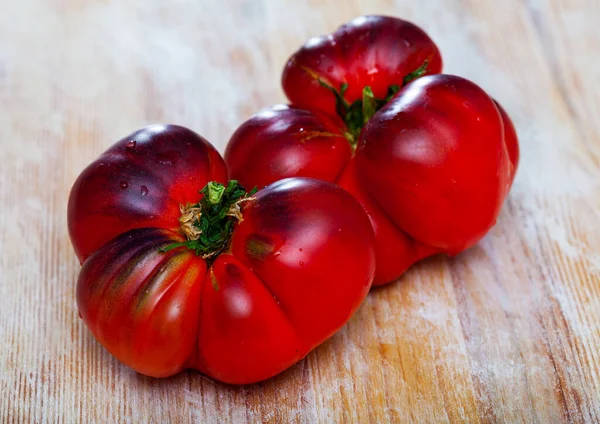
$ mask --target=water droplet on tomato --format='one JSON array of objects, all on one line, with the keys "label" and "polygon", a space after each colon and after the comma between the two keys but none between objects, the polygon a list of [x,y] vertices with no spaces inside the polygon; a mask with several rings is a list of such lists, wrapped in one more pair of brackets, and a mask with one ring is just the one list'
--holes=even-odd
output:
[{"label": "water droplet on tomato", "polygon": [[123,190],[128,188],[128,183],[125,181],[121,181],[119,185],[122,190],[123,188]]},{"label": "water droplet on tomato", "polygon": [[406,47],[410,47],[412,46],[412,42],[408,41],[410,40],[404,39],[403,41]]},{"label": "water droplet on tomato", "polygon": [[303,248],[299,248],[299,251],[302,252],[303,250]]},{"label": "water droplet on tomato", "polygon": [[304,262],[302,261],[300,261],[299,264],[300,266],[304,266]]},{"label": "water droplet on tomato", "polygon": [[140,189],[141,193],[141,196],[146,196],[148,193],[148,188],[144,185],[142,185]]},{"label": "water droplet on tomato", "polygon": [[130,150],[134,150],[136,146],[137,142],[135,140],[131,140],[126,144],[126,148]]},{"label": "water droplet on tomato", "polygon": [[277,257],[281,255],[281,252],[276,252],[272,255],[275,257]]}]

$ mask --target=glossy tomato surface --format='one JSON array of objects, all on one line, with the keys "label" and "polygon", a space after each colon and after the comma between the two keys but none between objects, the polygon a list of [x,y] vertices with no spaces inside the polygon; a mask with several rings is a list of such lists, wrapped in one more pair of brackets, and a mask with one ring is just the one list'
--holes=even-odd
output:
[{"label": "glossy tomato surface", "polygon": [[[198,354],[194,363],[197,368],[220,380],[237,383],[256,381],[269,377],[292,365],[338,330],[353,314],[365,298],[371,286],[375,269],[372,231],[367,217],[359,204],[345,191],[333,184],[314,179],[295,178],[278,181],[258,192],[255,200],[244,207],[244,219],[234,231],[229,254],[222,254],[217,258],[205,283],[205,304],[200,321]],[[212,283],[216,283],[220,290],[212,290]]]},{"label": "glossy tomato surface", "polygon": [[227,182],[227,170],[220,155],[212,145],[201,136],[186,128],[173,125],[153,125],[137,131],[114,144],[82,171],[71,189],[68,207],[68,222],[70,238],[81,263],[93,252],[106,242],[128,230],[135,228],[152,227],[179,229],[180,204],[197,202],[200,197],[198,191],[210,181]]},{"label": "glossy tomato surface", "polygon": [[282,86],[290,102],[297,107],[314,111],[321,111],[331,116],[336,116],[336,102],[329,89],[324,87],[322,82],[338,90],[344,84],[349,85],[345,94],[346,100],[351,103],[361,98],[364,87],[370,86],[376,98],[384,98],[391,85],[402,85],[404,78],[427,62],[426,74],[434,74],[442,71],[442,59],[437,47],[431,39],[422,29],[407,21],[393,17],[383,16],[363,16],[349,22],[330,34],[313,38],[292,55],[285,66],[282,77]]},{"label": "glossy tomato surface", "polygon": [[[217,175],[223,176],[223,161],[203,138],[180,127],[162,127],[142,130],[116,144],[82,173],[71,193],[69,221],[73,245],[82,253],[83,265],[77,284],[77,303],[82,318],[93,334],[108,351],[125,364],[146,375],[164,378],[191,367],[225,383],[244,384],[264,380],[288,368],[342,327],[363,301],[371,285],[375,269],[372,228],[360,204],[348,193],[334,184],[315,179],[293,178],[280,181],[261,190],[242,204],[243,220],[235,225],[229,244],[223,252],[207,261],[184,246],[166,251],[160,251],[186,239],[179,226],[179,205],[198,202],[204,182],[214,169]],[[163,183],[165,194],[154,199],[159,203],[142,203],[125,189],[111,190],[112,183],[125,180],[151,188]],[[152,172],[159,152],[169,151],[181,145],[181,160],[173,161],[161,180]],[[79,191],[88,187],[87,180],[104,189],[105,196],[90,199]],[[127,142],[144,140],[144,150],[128,154]],[[87,254],[85,241],[88,234],[97,234],[94,248]],[[192,155],[198,163],[197,174],[193,174],[184,158]],[[90,229],[72,221],[80,217],[85,220]],[[184,180],[184,187],[171,186],[179,183]],[[135,219],[128,213],[135,210]]]},{"label": "glossy tomato surface", "polygon": [[357,169],[362,189],[369,192],[372,198],[398,227],[416,240],[450,254],[455,254],[473,245],[485,235],[494,224],[512,181],[516,167],[516,158],[511,159],[506,137],[503,116],[493,100],[479,87],[466,79],[449,75],[437,75],[420,78],[407,86],[367,122],[363,129],[356,154]]},{"label": "glossy tomato surface", "polygon": [[[312,39],[290,58],[283,74],[283,87],[292,104],[265,109],[241,125],[231,138],[224,157],[231,175],[246,185],[264,185],[279,179],[299,175],[315,177],[340,184],[362,204],[369,217],[374,230],[377,268],[374,285],[385,284],[399,277],[410,265],[427,256],[443,252],[453,255],[475,244],[494,224],[515,175],[519,158],[517,134],[507,113],[479,87],[459,77],[439,74],[442,64],[438,49],[422,30],[402,20],[386,17],[365,17],[350,22],[331,35]],[[354,106],[365,106],[365,86],[372,88],[376,110],[367,115],[359,115],[363,120],[356,136],[350,125]],[[412,82],[403,78],[427,60],[425,76],[418,74]],[[398,93],[390,89],[391,85],[404,86]],[[342,147],[346,138],[349,148]]]},{"label": "glossy tomato surface", "polygon": [[275,181],[291,176],[300,176],[316,178],[334,182],[352,155],[352,150],[345,137],[340,123],[332,120],[323,114],[284,105],[277,105],[261,111],[240,126],[236,131],[228,144],[225,155],[228,167],[243,181],[248,182],[252,186],[263,187]]}]

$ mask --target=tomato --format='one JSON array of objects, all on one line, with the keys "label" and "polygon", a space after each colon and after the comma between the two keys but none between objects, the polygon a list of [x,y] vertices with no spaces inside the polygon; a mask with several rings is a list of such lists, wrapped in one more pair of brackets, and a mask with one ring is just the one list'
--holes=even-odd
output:
[{"label": "tomato", "polygon": [[363,16],[350,21],[331,34],[313,38],[292,55],[285,67],[282,78],[282,86],[290,102],[300,108],[315,111],[321,111],[332,116],[336,116],[336,98],[331,95],[331,88],[337,89],[347,84],[344,95],[345,100],[350,103],[363,98],[363,88],[369,86],[376,98],[385,98],[391,86],[402,86],[406,77],[426,64],[423,74],[434,74],[442,71],[442,58],[436,45],[423,30],[411,23],[394,17],[378,16]]},{"label": "tomato", "polygon": [[291,103],[266,109],[253,116],[236,130],[227,146],[225,158],[231,176],[245,185],[261,187],[282,178],[297,176],[312,177],[338,183],[360,201],[369,216],[375,234],[376,270],[374,285],[385,284],[397,278],[410,266],[424,257],[443,252],[454,255],[476,243],[494,224],[515,174],[519,157],[517,135],[507,113],[475,84],[458,77],[440,74],[442,62],[436,47],[423,31],[402,20],[386,17],[367,17],[354,20],[330,35],[310,40],[290,58],[283,72],[283,87]]},{"label": "tomato", "polygon": [[345,324],[367,295],[375,270],[373,235],[369,220],[358,201],[337,185],[317,179],[299,178],[283,179],[255,193],[248,193],[234,180],[225,185],[210,180],[227,178],[223,161],[206,140],[189,130],[172,126],[155,126],[141,130],[113,145],[81,174],[70,193],[69,224],[73,246],[83,262],[77,285],[77,302],[81,317],[98,341],[119,360],[143,374],[156,377],[167,377],[190,367],[225,383],[244,384],[267,379],[296,363]]},{"label": "tomato", "polygon": [[510,187],[516,166],[516,155],[511,162],[505,134],[503,118],[494,101],[480,88],[470,81],[459,77],[441,74],[421,78],[408,85],[365,124],[356,153],[356,172],[360,176],[361,188],[369,193],[370,197],[395,224],[414,239],[435,249],[454,255],[474,244],[484,236],[494,224]]},{"label": "tomato", "polygon": [[133,228],[155,227],[175,230],[179,229],[180,204],[196,200],[199,190],[210,181],[226,182],[227,171],[220,155],[210,143],[189,129],[177,126],[154,125],[142,129],[117,142],[84,170],[75,182],[70,194],[68,209],[68,221],[69,231],[74,248],[81,262],[107,241]]}]

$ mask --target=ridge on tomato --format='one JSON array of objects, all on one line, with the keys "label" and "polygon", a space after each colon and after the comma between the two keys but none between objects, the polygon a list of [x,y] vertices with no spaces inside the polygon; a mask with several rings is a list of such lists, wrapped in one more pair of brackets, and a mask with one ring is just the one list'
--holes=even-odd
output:
[{"label": "ridge on tomato", "polygon": [[83,265],[77,282],[77,302],[80,315],[97,340],[117,359],[141,373],[156,377],[167,377],[190,367],[226,383],[243,384],[264,380],[288,368],[341,328],[361,304],[371,285],[375,269],[372,228],[360,204],[339,186],[316,179],[289,178],[248,193],[236,180],[224,185],[218,182],[227,180],[223,160],[208,142],[188,129],[174,126],[153,126],[141,130],[116,143],[83,171],[72,188],[69,201],[69,226],[72,243]]},{"label": "ridge on tomato", "polygon": [[240,126],[230,139],[225,156],[230,175],[245,185],[261,187],[282,178],[298,176],[313,177],[337,183],[351,193],[362,205],[369,216],[375,235],[376,269],[374,285],[385,284],[397,278],[410,266],[424,257],[443,252],[454,255],[476,243],[494,224],[515,175],[519,154],[516,132],[506,112],[475,84],[459,77],[441,74],[442,61],[436,45],[422,30],[405,21],[392,17],[370,16],[356,19],[329,35],[311,39],[289,59],[283,72],[282,85],[291,105],[278,105],[261,111]]}]

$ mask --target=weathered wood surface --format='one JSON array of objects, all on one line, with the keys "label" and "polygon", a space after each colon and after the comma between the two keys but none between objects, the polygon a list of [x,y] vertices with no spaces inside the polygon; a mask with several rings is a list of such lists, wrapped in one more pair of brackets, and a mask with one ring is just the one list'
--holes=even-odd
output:
[{"label": "weathered wood surface", "polygon": [[[269,421],[276,422],[600,422],[600,41],[599,37],[600,3],[596,0],[506,0],[336,1],[222,0],[216,1],[24,0],[4,3],[0,19],[0,293],[0,415],[2,421],[53,422],[183,422]],[[234,127],[258,108],[284,100],[279,84],[280,70],[287,56],[308,37],[329,31],[348,19],[364,13],[385,13],[407,18],[426,28],[442,49],[447,71],[471,78],[499,99],[514,119],[521,139],[522,163],[513,191],[494,230],[476,247],[454,259],[437,257],[421,263],[392,285],[373,291],[357,314],[342,331],[286,373],[261,384],[239,388],[216,383],[190,372],[167,380],[145,378],[120,365],[97,344],[77,317],[73,288],[79,266],[69,244],[66,225],[66,202],[69,188],[81,169],[108,145],[138,127],[155,122],[183,123],[206,136],[222,151]]]}]

